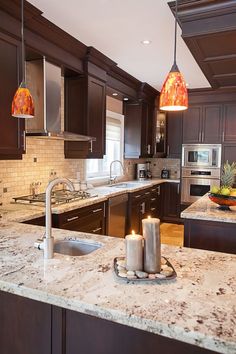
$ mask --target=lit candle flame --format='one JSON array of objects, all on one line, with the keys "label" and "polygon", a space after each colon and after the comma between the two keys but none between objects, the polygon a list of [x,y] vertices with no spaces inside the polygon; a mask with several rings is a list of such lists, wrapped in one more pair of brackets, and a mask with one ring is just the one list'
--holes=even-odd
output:
[{"label": "lit candle flame", "polygon": [[132,235],[135,235],[135,231],[133,229],[132,231]]},{"label": "lit candle flame", "polygon": [[151,219],[151,216],[149,214],[148,219]]}]

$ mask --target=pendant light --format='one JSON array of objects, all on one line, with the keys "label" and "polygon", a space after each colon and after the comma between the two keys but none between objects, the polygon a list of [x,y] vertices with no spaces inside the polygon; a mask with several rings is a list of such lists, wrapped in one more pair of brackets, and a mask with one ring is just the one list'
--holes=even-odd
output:
[{"label": "pendant light", "polygon": [[176,53],[177,31],[177,18],[178,4],[178,0],[176,0],[175,21],[175,30],[174,53],[174,62],[172,67],[163,85],[160,96],[160,109],[166,111],[180,111],[188,109],[188,98],[187,87],[184,78],[179,69],[176,63]]},{"label": "pendant light", "polygon": [[24,0],[21,0],[21,36],[22,44],[21,42],[22,66],[22,81],[15,94],[12,102],[11,113],[12,116],[18,118],[33,118],[34,116],[34,106],[33,99],[29,90],[26,86],[25,77],[25,57],[24,34]]}]

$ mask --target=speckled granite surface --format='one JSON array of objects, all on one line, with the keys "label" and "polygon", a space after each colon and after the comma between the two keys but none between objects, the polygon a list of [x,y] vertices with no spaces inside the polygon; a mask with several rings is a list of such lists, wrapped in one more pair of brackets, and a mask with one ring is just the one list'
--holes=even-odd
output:
[{"label": "speckled granite surface", "polygon": [[[170,179],[158,179],[154,179],[141,182],[135,181],[127,181],[133,184],[132,188],[128,184],[126,188],[121,188],[105,186],[98,187],[91,190],[90,191],[93,195],[97,195],[97,197],[72,202],[59,205],[52,206],[52,212],[55,214],[59,214],[79,208],[92,205],[99,202],[106,201],[110,197],[130,192],[134,192],[153,186],[157,184],[168,182],[178,183],[180,182],[177,178],[176,180]],[[5,220],[22,222],[45,215],[45,207],[38,205],[15,203],[11,203],[0,206],[0,214],[5,216]],[[126,181],[121,183],[127,183]]]},{"label": "speckled granite surface", "polygon": [[[230,207],[231,211],[223,211],[218,209],[217,204],[213,203],[209,198],[207,194],[192,204],[180,214],[182,218],[193,219],[203,220],[214,221],[232,223],[236,223],[236,207]],[[236,230],[235,233],[236,235]]]},{"label": "speckled granite surface", "polygon": [[44,233],[44,227],[8,222],[4,216],[0,224],[0,290],[16,294],[66,308],[151,332],[209,349],[222,353],[236,353],[236,256],[227,254],[167,246],[162,246],[162,255],[167,257],[176,269],[177,279],[165,283],[155,284],[130,284],[122,283],[115,278],[112,268],[114,257],[124,255],[124,240],[109,237],[84,234],[63,230],[53,230],[53,234],[56,239],[62,239],[66,237],[78,237],[82,239],[91,239],[102,242],[104,246],[91,254],[81,257],[73,257],[56,254],[54,259],[43,261],[43,252],[33,248],[34,241]]}]

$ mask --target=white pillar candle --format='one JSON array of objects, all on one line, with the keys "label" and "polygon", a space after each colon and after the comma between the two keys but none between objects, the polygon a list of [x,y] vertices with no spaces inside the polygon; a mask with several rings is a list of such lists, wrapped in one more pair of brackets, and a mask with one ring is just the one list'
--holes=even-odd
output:
[{"label": "white pillar candle", "polygon": [[149,217],[147,218],[142,220],[143,233],[144,241],[144,271],[148,272],[149,273],[155,273],[160,272],[161,268],[161,253],[160,230],[160,220],[157,218],[153,218]]},{"label": "white pillar candle", "polygon": [[126,269],[134,271],[139,270],[143,270],[143,241],[142,243],[143,238],[142,236],[137,234],[133,231],[132,230],[132,234],[130,234],[125,237],[126,249]]}]

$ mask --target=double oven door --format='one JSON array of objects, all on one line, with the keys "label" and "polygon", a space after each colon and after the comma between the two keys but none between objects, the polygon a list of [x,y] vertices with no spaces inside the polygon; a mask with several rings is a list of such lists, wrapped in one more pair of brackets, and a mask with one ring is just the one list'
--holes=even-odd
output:
[{"label": "double oven door", "polygon": [[220,186],[220,179],[218,178],[210,178],[212,179],[197,177],[184,177],[186,178],[182,178],[181,201],[182,204],[187,204],[195,202],[198,199],[209,191],[213,185],[218,186]]}]

